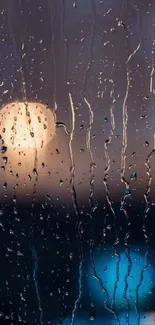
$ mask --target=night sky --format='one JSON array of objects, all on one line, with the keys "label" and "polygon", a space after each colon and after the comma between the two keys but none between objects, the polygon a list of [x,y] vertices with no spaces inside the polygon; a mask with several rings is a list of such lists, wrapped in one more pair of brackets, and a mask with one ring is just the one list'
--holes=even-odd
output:
[{"label": "night sky", "polygon": [[[17,101],[25,101],[43,103],[56,115],[56,133],[43,151],[38,150],[36,161],[34,149],[26,160],[16,149],[13,156],[9,155],[9,147],[3,152],[3,131],[0,124],[1,157],[0,186],[0,324],[24,324],[29,325],[84,324],[127,325],[153,324],[155,293],[154,220],[155,210],[155,166],[154,162],[155,144],[155,70],[155,1],[121,0],[0,0],[0,96],[1,108],[10,103]],[[140,271],[133,270],[133,278],[138,275],[134,297],[131,280],[132,269],[137,258],[133,254],[139,254]],[[110,269],[109,265],[113,265],[115,279],[114,294],[110,300],[110,280],[105,280]],[[118,283],[123,283],[122,301],[117,298]],[[148,290],[142,293],[144,301],[140,297],[143,287],[143,281]],[[126,273],[118,279],[120,273],[127,264]],[[95,288],[93,275],[98,283],[98,293]],[[133,306],[131,300],[132,293],[135,301]],[[116,265],[110,263],[117,257]],[[121,317],[125,312],[126,320]],[[37,171],[37,178],[34,170],[35,166]],[[97,275],[97,268],[101,274]]]}]

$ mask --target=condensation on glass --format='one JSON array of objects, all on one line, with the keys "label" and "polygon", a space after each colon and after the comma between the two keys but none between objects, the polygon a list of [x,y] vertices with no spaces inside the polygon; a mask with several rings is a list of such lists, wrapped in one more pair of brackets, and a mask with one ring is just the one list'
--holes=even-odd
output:
[{"label": "condensation on glass", "polygon": [[155,324],[155,260],[154,256],[155,202],[155,103],[155,1],[123,0],[1,0],[0,7],[0,161],[0,258],[1,262],[0,275],[0,321],[9,324],[50,324],[76,324],[136,325]]}]

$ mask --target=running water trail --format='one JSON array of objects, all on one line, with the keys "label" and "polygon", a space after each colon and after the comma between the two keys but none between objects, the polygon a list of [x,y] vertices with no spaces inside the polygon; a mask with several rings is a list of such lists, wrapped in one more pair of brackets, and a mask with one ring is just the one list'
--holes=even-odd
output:
[{"label": "running water trail", "polygon": [[116,266],[116,280],[114,286],[113,296],[112,301],[111,308],[115,317],[117,324],[120,325],[120,321],[117,313],[114,307],[115,301],[116,292],[118,283],[119,283],[119,271],[120,259],[120,255],[116,249],[116,245],[119,243],[119,239],[116,227],[116,214],[114,210],[112,201],[108,184],[109,171],[111,167],[111,162],[110,157],[108,151],[108,147],[111,143],[114,135],[115,129],[115,122],[114,107],[116,99],[115,100],[114,92],[115,84],[114,86],[114,82],[111,78],[109,81],[112,86],[112,88],[110,92],[110,97],[112,101],[110,109],[110,113],[111,127],[110,134],[108,138],[105,142],[104,144],[105,162],[106,166],[104,172],[104,178],[103,182],[105,187],[106,193],[106,199],[113,216],[113,224],[115,235],[114,252],[115,254],[118,258]]},{"label": "running water trail", "polygon": [[127,299],[128,282],[128,278],[129,278],[132,267],[132,260],[130,256],[129,240],[129,236],[128,227],[129,221],[127,212],[125,208],[125,201],[127,197],[131,194],[130,187],[130,183],[126,180],[125,176],[126,166],[126,157],[128,140],[127,136],[128,120],[128,106],[127,104],[129,95],[130,85],[131,76],[130,75],[130,69],[129,64],[134,55],[137,53],[140,48],[141,44],[141,36],[137,46],[132,53],[130,53],[126,61],[126,79],[127,81],[125,94],[123,102],[123,135],[122,140],[121,161],[121,182],[124,183],[125,187],[125,193],[121,199],[121,205],[120,210],[124,212],[126,220],[126,234],[124,240],[125,245],[126,247],[125,251],[127,260],[128,260],[128,267],[127,272],[125,276],[125,287],[123,297],[125,299],[127,307],[126,318],[127,325],[129,325],[129,315],[130,305],[128,297]]},{"label": "running water trail", "polygon": [[72,316],[71,325],[73,325],[74,324],[75,314],[78,307],[80,301],[82,297],[82,282],[83,262],[83,250],[82,246],[80,228],[81,224],[80,219],[80,213],[77,201],[76,190],[75,191],[74,180],[75,176],[74,173],[75,169],[74,158],[72,147],[72,142],[74,138],[75,122],[75,112],[74,105],[71,93],[69,93],[69,98],[71,110],[72,123],[70,135],[69,144],[70,165],[70,186],[73,204],[75,213],[77,217],[77,233],[79,248],[79,255],[80,253],[79,262],[79,287],[78,296],[74,304],[74,307],[72,311]]},{"label": "running water trail", "polygon": [[[152,179],[151,172],[151,167],[149,163],[150,154],[147,158],[145,162],[146,168],[147,166],[147,172],[148,178],[146,192],[144,193],[144,197],[146,205],[144,212],[142,230],[143,228],[144,237],[147,249],[146,248],[145,257],[145,263],[140,273],[140,280],[135,290],[136,290],[136,295],[135,308],[137,315],[137,325],[140,325],[140,317],[139,298],[139,291],[142,284],[143,283],[144,273],[147,269],[149,265],[148,259],[149,255],[149,239],[147,229],[147,216],[150,209],[150,204],[148,200],[148,195],[150,191],[151,183]],[[154,69],[154,41],[153,39],[152,48],[152,68],[150,76],[150,92],[152,92],[153,81]],[[140,40],[139,45],[141,44],[142,36],[142,29],[140,17],[139,10],[137,6],[134,2],[134,0],[133,1],[134,7],[137,12],[138,18],[138,23],[140,36]],[[140,45],[136,48],[139,49]]]},{"label": "running water trail", "polygon": [[39,290],[38,277],[38,268],[39,266],[37,253],[34,244],[31,249],[32,253],[33,265],[33,279],[35,287],[36,293],[38,304],[38,309],[40,317],[39,316],[39,321],[41,325],[43,325],[44,324],[42,320],[43,316],[43,311],[41,305],[41,299]]},{"label": "running water trail", "polygon": [[[88,76],[91,69],[91,67],[93,56],[93,45],[95,33],[96,25],[96,11],[95,4],[94,0],[91,0],[92,13],[93,19],[92,27],[92,31],[90,39],[89,58],[89,59],[86,71],[84,77],[84,84],[82,97],[88,108],[89,116],[89,124],[86,135],[86,144],[90,159],[90,178],[89,199],[89,212],[91,227],[91,238],[92,236],[92,219],[93,203],[94,185],[95,177],[94,173],[94,169],[96,166],[93,155],[93,152],[91,146],[91,132],[94,120],[94,115],[93,110],[87,98],[86,97],[86,92]],[[94,240],[90,239],[90,257],[92,265],[93,274],[94,278],[98,281],[101,289],[105,294],[106,297],[104,302],[104,306],[106,310],[114,315],[117,321],[117,324],[120,325],[119,320],[116,313],[112,307],[108,306],[109,295],[108,292],[104,286],[102,280],[98,275],[96,271],[95,261],[94,256],[94,246],[93,241]]]}]

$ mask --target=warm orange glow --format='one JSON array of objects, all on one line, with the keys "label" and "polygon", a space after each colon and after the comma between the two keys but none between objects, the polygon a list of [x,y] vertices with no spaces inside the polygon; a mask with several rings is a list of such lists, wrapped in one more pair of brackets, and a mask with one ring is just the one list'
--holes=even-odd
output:
[{"label": "warm orange glow", "polygon": [[55,133],[55,125],[54,116],[51,110],[46,108],[46,106],[40,103],[28,102],[29,103],[21,102],[15,102],[7,105],[2,108],[0,112],[0,133],[5,145],[9,147],[18,148],[37,148],[37,149],[41,148],[49,142]]}]

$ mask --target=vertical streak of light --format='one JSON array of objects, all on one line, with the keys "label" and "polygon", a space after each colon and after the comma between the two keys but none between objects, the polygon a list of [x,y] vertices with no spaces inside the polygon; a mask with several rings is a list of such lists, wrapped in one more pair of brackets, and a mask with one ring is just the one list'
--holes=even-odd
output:
[{"label": "vertical streak of light", "polygon": [[[127,140],[127,128],[128,120],[127,101],[129,92],[130,84],[130,78],[128,66],[127,67],[127,82],[126,91],[123,103],[123,137],[122,142],[121,161],[121,180],[125,185],[126,190],[130,189],[129,188],[129,183],[125,180],[124,176],[125,174],[126,160]],[[127,306],[126,319],[127,325],[129,325],[129,300],[127,297],[128,282],[127,281],[129,274],[130,276],[131,267],[130,262],[131,264],[131,259],[127,258],[130,256],[129,253],[128,241],[126,239],[126,235],[125,238],[125,244],[127,248],[126,251],[126,255],[128,262],[128,268],[127,272],[125,276],[125,281],[124,279],[125,285],[123,297],[125,299]],[[121,205],[120,210],[124,212],[126,218],[126,222],[128,222],[128,217],[127,212],[124,207],[124,206],[126,195],[121,198]],[[129,60],[126,61],[129,62]]]},{"label": "vertical streak of light", "polygon": [[72,197],[74,209],[78,220],[77,221],[77,232],[79,247],[80,252],[79,271],[79,289],[78,296],[74,304],[74,307],[72,312],[72,316],[71,325],[75,324],[74,323],[75,313],[78,307],[78,305],[82,297],[82,279],[83,259],[83,252],[81,240],[80,227],[80,213],[77,201],[76,192],[74,184],[74,179],[75,175],[74,174],[75,168],[73,152],[72,147],[72,142],[74,138],[75,120],[75,111],[72,96],[69,92],[69,97],[71,109],[72,121],[72,126],[70,134],[69,146],[70,162],[70,184]]},{"label": "vertical streak of light", "polygon": [[153,90],[153,78],[155,69],[154,62],[154,52],[155,40],[153,40],[152,47],[152,67],[150,75],[150,91],[152,94]]},{"label": "vertical streak of light", "polygon": [[152,94],[153,86],[153,80],[154,70],[154,66],[152,66],[152,68],[150,76],[150,91]]},{"label": "vertical streak of light", "polygon": [[[130,84],[130,76],[129,67],[128,65],[131,59],[137,52],[140,48],[141,42],[141,37],[138,45],[134,51],[130,54],[129,55],[127,60],[126,61],[126,76],[127,82],[125,95],[123,103],[123,136],[122,140],[121,161],[121,181],[125,184],[126,192],[128,193],[129,189],[129,183],[125,178],[126,161],[127,141],[127,137],[128,117],[128,112],[127,103],[129,94]],[[128,268],[127,272],[125,276],[125,285],[123,297],[125,300],[127,305],[127,309],[126,318],[127,325],[129,324],[129,299],[127,298],[128,282],[128,278],[130,274],[132,267],[132,261],[130,255],[129,245],[128,242],[129,238],[129,234],[127,232],[124,240],[126,247],[126,255],[128,262]],[[127,212],[124,207],[125,200],[128,195],[129,194],[126,194],[121,198],[121,205],[120,210],[124,212],[126,219],[127,225],[128,227],[128,216]]]},{"label": "vertical streak of light", "polygon": [[[108,184],[108,173],[110,169],[111,165],[111,162],[110,157],[108,153],[108,146],[111,142],[114,134],[115,128],[115,123],[114,108],[115,98],[113,94],[114,92],[114,83],[112,79],[110,79],[109,82],[112,83],[112,89],[110,92],[110,96],[112,100],[111,106],[110,108],[111,126],[110,135],[108,139],[108,140],[105,141],[104,145],[104,149],[106,161],[106,166],[104,172],[104,178],[103,182],[105,187],[106,193],[106,199],[113,216],[113,223],[116,239],[114,245],[115,246],[118,244],[119,240],[117,233],[115,221],[116,219],[116,215],[113,206],[110,194],[110,192]],[[113,297],[112,301],[111,308],[112,309],[116,320],[118,325],[120,325],[120,321],[118,316],[117,313],[114,308],[115,298],[117,287],[119,280],[119,271],[120,255],[116,250],[115,248],[114,250],[115,254],[118,258],[118,260],[116,266],[116,279],[114,287]]]},{"label": "vertical streak of light", "polygon": [[148,248],[146,252],[145,253],[145,264],[141,271],[140,276],[140,280],[138,286],[137,284],[136,293],[136,298],[135,307],[137,315],[137,324],[140,325],[140,319],[139,304],[139,290],[143,282],[144,277],[144,273],[148,267],[149,265],[148,261],[149,251],[149,245]]},{"label": "vertical streak of light", "polygon": [[121,181],[125,183],[125,187],[128,188],[130,188],[127,186],[128,184],[124,179],[126,163],[126,159],[127,141],[127,128],[128,118],[127,103],[128,96],[130,84],[130,79],[129,70],[127,67],[127,84],[126,91],[123,103],[123,136],[122,143],[121,160]]},{"label": "vertical streak of light", "polygon": [[[93,276],[99,283],[101,289],[105,295],[106,297],[104,301],[104,308],[110,313],[112,313],[116,318],[115,312],[109,305],[108,307],[108,303],[109,295],[107,289],[104,287],[102,279],[97,275],[95,263],[93,255],[93,250],[90,255],[91,255],[92,267],[93,272]],[[119,321],[119,319],[117,320]],[[117,323],[119,324],[121,323]]]},{"label": "vertical streak of light", "polygon": [[126,65],[136,53],[139,49],[141,45],[141,38],[139,42],[139,43],[136,48],[129,56],[126,62]]},{"label": "vertical streak of light", "polygon": [[92,27],[92,31],[90,41],[89,55],[89,59],[86,71],[84,77],[84,78],[83,99],[86,104],[88,108],[89,114],[89,126],[87,130],[86,137],[86,144],[87,148],[90,158],[90,171],[91,175],[90,180],[89,201],[90,215],[91,220],[92,218],[92,209],[93,201],[92,203],[93,191],[93,186],[95,178],[94,173],[94,169],[95,165],[92,151],[91,146],[91,131],[94,120],[94,114],[90,104],[86,98],[85,94],[87,85],[88,73],[90,72],[91,68],[92,61],[93,57],[93,45],[95,32],[96,24],[96,9],[94,0],[90,0],[92,11],[92,16],[93,20]]},{"label": "vertical streak of light", "polygon": [[93,186],[95,177],[94,174],[94,169],[95,165],[92,151],[91,146],[91,131],[94,119],[94,114],[90,104],[86,98],[84,96],[84,100],[88,107],[89,113],[89,125],[86,136],[86,143],[87,149],[89,153],[91,163],[90,164],[90,174],[91,172],[90,183],[89,199],[90,213],[90,217],[92,220],[92,208],[93,204],[92,200],[93,194]]},{"label": "vertical streak of light", "polygon": [[141,271],[140,276],[140,281],[136,289],[136,305],[135,303],[136,310],[138,317],[137,316],[138,324],[139,325],[140,325],[140,321],[139,304],[139,291],[140,287],[142,284],[145,270],[148,268],[149,264],[148,260],[149,254],[149,238],[147,230],[147,219],[149,211],[151,207],[151,205],[148,199],[148,196],[150,192],[151,188],[152,177],[151,173],[150,158],[152,154],[153,152],[154,154],[154,149],[148,156],[145,162],[145,164],[147,168],[147,173],[148,177],[147,184],[146,192],[144,193],[144,197],[146,205],[144,212],[143,221],[143,230],[145,241],[145,242],[147,245],[147,249],[145,255],[145,264]]},{"label": "vertical streak of light", "polygon": [[54,48],[54,18],[53,18],[54,16],[52,12],[52,0],[48,0],[49,5],[50,19],[50,23],[52,38],[52,50],[53,66],[54,66],[53,71],[53,80],[54,84],[53,101],[53,105],[54,113],[57,109],[56,98],[56,60]]},{"label": "vertical streak of light", "polygon": [[[93,200],[92,202],[93,191],[94,177],[95,179],[94,173],[94,169],[95,165],[92,151],[91,146],[91,131],[94,119],[94,114],[90,104],[86,98],[85,94],[86,90],[88,74],[89,74],[91,67],[93,55],[93,50],[92,52],[95,32],[96,22],[96,15],[95,4],[94,0],[91,1],[92,7],[92,11],[94,19],[93,20],[93,24],[91,37],[90,46],[90,58],[88,63],[86,73],[85,71],[84,81],[83,98],[88,107],[89,113],[89,127],[87,131],[86,143],[90,158],[91,162],[90,167],[91,176],[90,181],[89,204],[90,210],[90,217],[92,221],[92,214]],[[104,306],[110,313],[114,314],[116,319],[117,319],[117,324],[119,324],[119,320],[114,310],[108,306],[108,301],[109,297],[108,292],[104,286],[102,281],[100,277],[97,275],[94,257],[93,246],[92,242],[91,240],[91,243],[90,258],[91,256],[93,274],[94,278],[98,281],[101,289],[105,294],[106,297],[104,301]]]},{"label": "vertical streak of light", "polygon": [[34,207],[36,199],[37,188],[38,180],[38,173],[37,169],[38,165],[38,153],[35,139],[34,137],[35,146],[34,151],[34,167],[35,179],[33,188],[32,203],[32,208]]},{"label": "vertical streak of light", "polygon": [[37,277],[38,265],[38,258],[36,250],[33,244],[32,250],[32,254],[34,266],[33,273],[33,279],[35,286],[36,294],[38,302],[38,308],[40,316],[39,320],[40,322],[40,324],[44,324],[42,320],[43,316],[43,311],[41,305],[41,300],[39,290]]},{"label": "vertical streak of light", "polygon": [[[91,147],[91,139],[90,141],[91,135],[91,131],[94,118],[93,110],[92,110],[91,106],[87,100],[85,95],[86,91],[88,75],[91,69],[92,62],[93,56],[93,45],[95,33],[96,25],[96,11],[95,4],[94,0],[91,0],[92,13],[93,17],[92,33],[91,34],[90,43],[89,54],[90,52],[87,68],[85,72],[83,85],[84,83],[83,92],[83,99],[86,104],[87,104],[89,111],[89,127],[87,131],[86,143],[89,153],[91,162],[90,167],[91,176],[90,181],[89,203],[90,213],[90,218],[92,222],[92,204],[93,206],[92,198],[93,194],[94,174],[94,166],[95,168],[94,160]],[[94,277],[99,283],[101,290],[105,293],[106,297],[104,302],[104,306],[110,313],[114,313],[114,312],[108,305],[108,299],[109,297],[108,292],[104,286],[103,285],[102,279],[97,275],[94,257],[94,249],[92,240],[90,241],[91,247],[90,252],[90,256],[92,264],[93,275]],[[91,233],[92,231],[92,226],[91,228]]]},{"label": "vertical streak of light", "polygon": [[[140,279],[139,283],[136,288],[135,290],[136,294],[136,300],[134,304],[135,304],[135,308],[137,316],[137,324],[140,325],[140,318],[139,301],[139,290],[142,284],[143,280],[144,273],[148,266],[149,247],[149,246],[147,243],[147,249],[145,253],[145,264],[141,271],[140,275]],[[134,2],[134,6],[137,11],[138,11],[138,16],[139,26],[140,36],[142,40],[141,26],[140,24],[139,11],[137,7]],[[154,62],[151,63],[153,63],[152,68],[150,79],[150,91],[152,91],[152,78],[154,71],[153,73]],[[147,214],[146,210],[148,209],[145,209],[143,221],[143,225],[145,225],[145,215],[147,218]],[[147,202],[146,205],[147,207]]]}]

